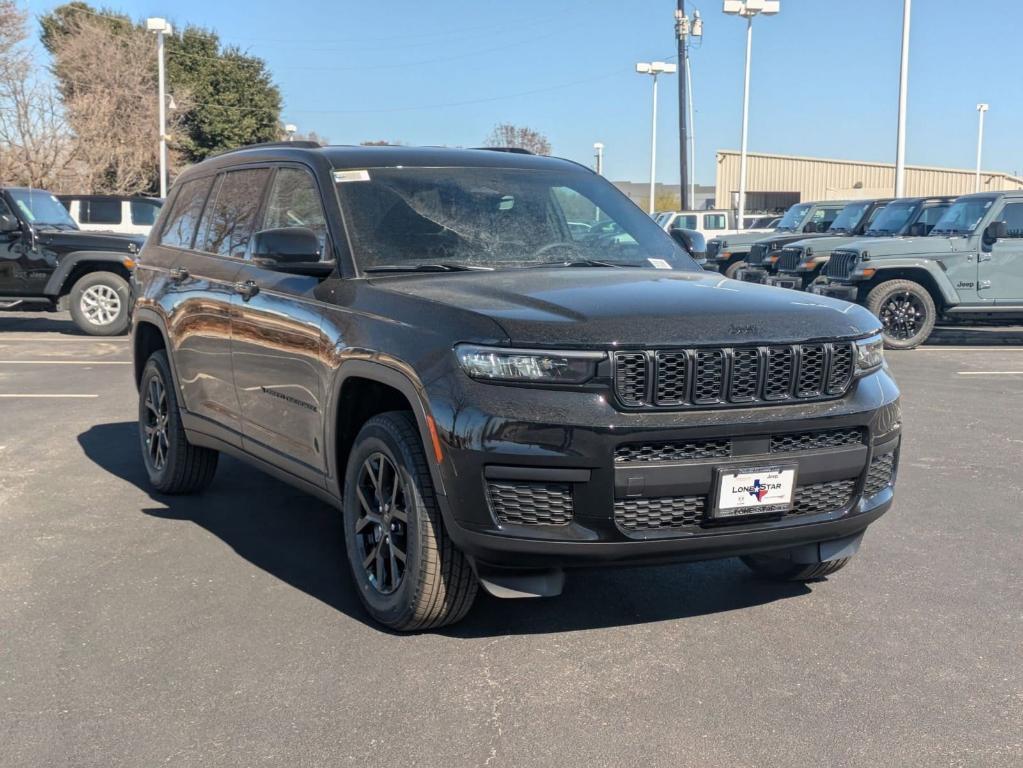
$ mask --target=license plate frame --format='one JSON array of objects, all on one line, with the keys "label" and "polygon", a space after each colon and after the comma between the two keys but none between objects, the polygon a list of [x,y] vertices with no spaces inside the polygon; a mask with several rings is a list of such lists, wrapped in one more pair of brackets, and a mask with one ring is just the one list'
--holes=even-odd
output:
[{"label": "license plate frame", "polygon": [[[719,467],[715,470],[712,502],[708,510],[708,520],[729,520],[738,518],[757,517],[783,514],[792,511],[798,478],[798,464],[790,463],[756,466],[733,466]],[[757,479],[764,484],[766,493],[759,499],[751,492]],[[776,483],[781,484],[780,489],[769,487]],[[730,483],[730,487],[725,486],[726,481]]]}]

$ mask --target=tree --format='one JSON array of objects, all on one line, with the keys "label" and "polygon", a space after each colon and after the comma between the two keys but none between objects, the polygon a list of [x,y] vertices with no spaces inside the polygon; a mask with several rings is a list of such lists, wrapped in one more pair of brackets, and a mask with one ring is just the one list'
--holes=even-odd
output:
[{"label": "tree", "polygon": [[544,134],[525,126],[518,126],[508,123],[503,123],[495,126],[483,144],[488,147],[500,147],[521,148],[539,155],[551,155],[551,143]]},{"label": "tree", "polygon": [[72,158],[72,148],[58,95],[48,83],[37,78],[33,72],[31,57],[25,46],[27,15],[10,0],[0,0],[0,182],[60,190],[67,181],[66,169]]}]

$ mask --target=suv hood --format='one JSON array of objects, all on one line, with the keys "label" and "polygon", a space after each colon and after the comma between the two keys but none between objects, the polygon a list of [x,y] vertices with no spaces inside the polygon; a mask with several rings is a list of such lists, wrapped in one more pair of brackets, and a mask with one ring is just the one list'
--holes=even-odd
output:
[{"label": "suv hood", "polygon": [[[701,344],[714,345],[795,342],[836,337],[859,337],[875,332],[880,324],[868,310],[853,304],[810,294],[732,280],[710,273],[646,269],[558,268],[404,276],[371,280],[377,289],[489,318],[503,329],[512,345],[558,347],[663,346]],[[419,316],[443,310],[437,306],[420,308]]]},{"label": "suv hood", "polygon": [[118,251],[133,253],[140,250],[145,241],[145,235],[133,235],[108,232],[73,230],[63,230],[50,229],[38,231],[38,237],[41,243],[51,248],[63,251],[84,250],[101,250]]},{"label": "suv hood", "polygon": [[892,237],[859,239],[833,248],[845,251],[855,250],[861,253],[866,250],[871,258],[890,256],[909,256],[920,255],[932,257],[939,257],[969,249],[970,239],[966,237],[952,237],[927,236],[923,237]]},{"label": "suv hood", "polygon": [[[834,249],[845,246],[852,242],[856,242],[852,236],[843,236],[832,235],[832,236],[806,237],[785,244],[795,247],[804,247],[809,246],[813,248],[815,253],[829,252]],[[873,237],[870,241],[874,241]]]}]

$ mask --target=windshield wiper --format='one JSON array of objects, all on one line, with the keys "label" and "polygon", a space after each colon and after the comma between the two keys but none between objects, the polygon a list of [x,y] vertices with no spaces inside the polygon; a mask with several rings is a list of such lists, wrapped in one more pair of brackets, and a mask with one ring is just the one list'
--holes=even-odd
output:
[{"label": "windshield wiper", "polygon": [[364,268],[362,271],[366,273],[388,273],[411,272],[451,272],[474,271],[493,271],[492,267],[473,266],[451,263],[424,263],[426,264],[403,265],[399,264],[389,265],[382,265]]}]

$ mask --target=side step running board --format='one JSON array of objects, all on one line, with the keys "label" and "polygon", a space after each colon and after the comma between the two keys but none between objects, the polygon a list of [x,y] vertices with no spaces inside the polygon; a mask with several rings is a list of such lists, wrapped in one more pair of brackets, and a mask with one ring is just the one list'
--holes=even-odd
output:
[{"label": "side step running board", "polygon": [[12,309],[22,304],[24,302],[21,300],[13,300],[9,301],[0,299],[0,310]]}]

